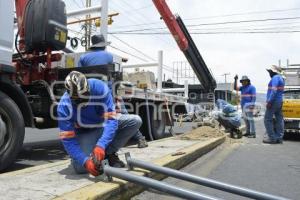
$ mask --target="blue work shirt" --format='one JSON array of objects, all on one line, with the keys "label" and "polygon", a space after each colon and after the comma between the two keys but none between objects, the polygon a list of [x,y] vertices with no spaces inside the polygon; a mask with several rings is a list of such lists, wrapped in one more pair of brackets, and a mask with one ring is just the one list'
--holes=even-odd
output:
[{"label": "blue work shirt", "polygon": [[58,118],[58,123],[60,131],[60,137],[65,148],[67,152],[71,157],[82,165],[84,165],[88,157],[81,149],[79,144],[76,138],[76,130],[79,128],[88,128],[103,127],[103,131],[102,135],[97,142],[98,146],[104,149],[110,144],[114,137],[118,126],[118,122],[115,118],[116,113],[115,111],[115,107],[112,96],[111,97],[111,92],[105,83],[99,80],[95,79],[88,79],[90,90],[90,97],[89,101],[86,106],[82,107],[73,104],[68,93],[66,92],[61,99],[58,106],[57,111],[59,119]]},{"label": "blue work shirt", "polygon": [[283,95],[285,83],[283,78],[281,77],[283,76],[276,74],[278,75],[273,76],[268,85],[267,98],[267,103],[282,102],[283,100]]},{"label": "blue work shirt", "polygon": [[246,108],[244,107],[250,105],[255,105],[256,97],[256,89],[253,85],[249,84],[250,85],[242,86],[238,89],[241,91],[241,105],[242,109]]},{"label": "blue work shirt", "polygon": [[80,59],[78,63],[78,67],[87,66],[92,66],[101,65],[112,64],[113,62],[113,55],[110,53],[104,50],[99,50],[95,51],[91,51],[86,53],[82,55],[81,55]]}]

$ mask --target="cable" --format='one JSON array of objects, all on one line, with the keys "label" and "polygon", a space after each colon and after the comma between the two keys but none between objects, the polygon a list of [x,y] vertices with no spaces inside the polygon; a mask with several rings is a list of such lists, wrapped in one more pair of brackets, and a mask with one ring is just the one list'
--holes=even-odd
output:
[{"label": "cable", "polygon": [[196,20],[201,19],[207,19],[214,18],[225,17],[236,16],[247,15],[258,14],[262,14],[278,12],[284,12],[291,11],[300,10],[300,8],[293,8],[289,9],[284,9],[274,10],[258,11],[249,12],[241,13],[226,14],[222,15],[208,16],[201,17],[195,18],[189,18],[183,19],[186,21]]},{"label": "cable", "polygon": [[129,55],[134,57],[144,62],[146,62],[148,61],[144,59],[135,55],[131,54],[120,49],[111,45],[109,45],[110,47],[114,49]]},{"label": "cable", "polygon": [[[220,32],[190,32],[190,34],[198,35],[203,34],[203,35],[208,34],[258,34],[275,33],[296,33],[300,32],[300,30],[296,30],[292,31],[248,31],[240,32],[236,31]],[[109,33],[112,34],[116,34],[133,35],[169,35],[172,33],[166,32],[132,32],[128,33]]]},{"label": "cable", "polygon": [[151,57],[139,50],[127,43],[116,36],[114,35],[110,35],[121,42],[132,49],[138,52],[144,56],[150,59],[151,60],[155,61],[157,60]]},{"label": "cable", "polygon": [[[218,22],[214,23],[210,23],[194,24],[186,25],[186,27],[206,26],[216,25],[233,24],[248,23],[257,22],[274,21],[292,20],[293,19],[300,19],[300,17],[289,17],[287,18],[274,18],[260,19],[248,20],[232,21]],[[156,30],[160,30],[167,29],[164,27],[161,27],[157,28],[147,28],[139,29],[129,30],[119,31],[118,33],[134,32],[141,31]]]},{"label": "cable", "polygon": [[[183,21],[191,21],[201,19],[206,19],[222,17],[236,16],[241,15],[261,14],[276,12],[284,12],[288,11],[299,10],[300,8],[291,8],[289,9],[275,10],[257,11],[242,13],[237,13],[221,15],[210,16],[206,16],[197,18],[183,18]],[[119,26],[114,28],[117,28],[132,27],[139,26],[143,26],[157,24],[159,24],[163,21],[154,21],[156,22],[145,23],[129,25],[125,26]]]},{"label": "cable", "polygon": [[132,10],[132,8],[128,10],[126,10],[124,11],[128,14],[129,13],[140,11],[148,8],[153,7],[153,3],[152,3],[150,4],[149,4],[145,6],[143,6],[139,8],[133,8]]},{"label": "cable", "polygon": [[[168,46],[173,45],[175,48],[175,45],[174,44],[169,42],[162,38],[158,36],[155,36],[155,37],[163,42]],[[125,1],[120,1],[123,3],[130,9],[132,9],[132,6],[130,5]],[[136,18],[133,19],[135,20],[133,20],[127,16],[127,18],[131,21],[135,23],[137,22]],[[144,16],[137,12],[136,13],[138,14],[147,21],[148,21],[148,19],[144,17]],[[122,6],[122,9],[119,9],[124,11]],[[120,7],[119,5],[116,6]],[[131,14],[130,17],[132,17]]]}]

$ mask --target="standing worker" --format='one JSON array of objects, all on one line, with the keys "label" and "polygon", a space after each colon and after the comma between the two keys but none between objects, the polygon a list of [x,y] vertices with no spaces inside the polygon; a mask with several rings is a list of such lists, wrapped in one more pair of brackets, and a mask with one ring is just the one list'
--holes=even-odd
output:
[{"label": "standing worker", "polygon": [[[266,110],[264,118],[264,122],[268,138],[264,138],[263,142],[266,143],[271,144],[282,143],[283,136],[284,132],[284,123],[282,111],[283,95],[284,90],[285,82],[281,74],[283,70],[279,67],[274,65],[270,67],[272,68],[267,69],[271,78],[270,83],[269,81],[268,87],[266,105]],[[273,116],[275,116],[275,126],[274,128],[273,120]]]},{"label": "standing worker", "polygon": [[255,107],[256,97],[256,89],[251,83],[250,79],[246,76],[244,75],[240,81],[240,83],[243,85],[240,87],[237,86],[238,75],[237,74],[234,78],[235,80],[234,85],[234,89],[237,90],[241,91],[241,107],[243,112],[243,116],[246,126],[246,134],[243,136],[247,136],[249,138],[256,138],[255,123],[254,124],[253,112]]},{"label": "standing worker", "polygon": [[[106,51],[106,46],[110,44],[110,42],[106,42],[106,41],[103,35],[93,35],[91,39],[92,43],[92,46],[90,47],[90,51],[86,53],[81,56],[78,65],[79,67],[88,66],[93,66],[102,65],[113,64],[113,56],[110,52]],[[134,140],[137,141],[138,148],[143,148],[148,147],[147,141],[140,131],[138,130],[134,136],[133,137]],[[117,111],[123,111],[121,112],[123,115],[127,115],[128,113],[124,105],[123,99],[119,100],[118,101],[118,97],[115,97],[117,102],[116,104],[117,106],[121,105],[118,103],[122,102],[121,107],[123,108],[118,108]],[[108,83],[109,88],[112,90],[112,83]]]},{"label": "standing worker", "polygon": [[58,116],[58,123],[60,131],[60,137],[65,149],[72,159],[72,164],[76,173],[89,173],[95,176],[100,175],[97,169],[99,163],[104,159],[108,159],[110,166],[122,168],[126,165],[121,161],[116,153],[121,148],[122,148],[141,126],[142,122],[140,117],[136,115],[116,116],[115,107],[111,93],[107,85],[102,81],[95,79],[87,79],[81,72],[73,71],[65,78],[65,86],[67,90],[60,100],[57,110]]}]

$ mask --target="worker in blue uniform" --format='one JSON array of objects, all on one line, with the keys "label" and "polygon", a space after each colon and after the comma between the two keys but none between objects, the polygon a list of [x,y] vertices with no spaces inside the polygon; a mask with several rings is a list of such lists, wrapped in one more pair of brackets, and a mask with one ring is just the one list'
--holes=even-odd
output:
[{"label": "worker in blue uniform", "polygon": [[[268,71],[271,78],[271,79],[268,85],[266,105],[266,110],[264,118],[264,122],[268,138],[264,138],[263,142],[266,143],[273,144],[282,143],[283,136],[284,132],[284,123],[282,111],[283,95],[285,83],[284,79],[282,75],[282,69],[279,67],[274,65],[267,69],[267,71]],[[275,117],[275,124],[273,121],[273,117]]]},{"label": "worker in blue uniform", "polygon": [[127,115],[126,117],[118,116],[115,110],[115,105],[110,91],[107,84],[97,79],[87,79],[81,72],[73,71],[65,78],[65,86],[67,90],[62,97],[57,108],[58,118],[58,123],[60,131],[60,137],[66,151],[70,156],[72,160],[72,164],[76,173],[89,173],[95,176],[100,175],[97,166],[103,159],[108,159],[109,164],[114,167],[124,167],[125,165],[119,158],[117,154],[118,150],[125,145],[141,126],[142,122],[140,117],[136,115]]},{"label": "worker in blue uniform", "polygon": [[234,89],[237,90],[241,91],[241,106],[243,113],[243,117],[245,122],[246,128],[246,132],[245,136],[249,138],[256,138],[255,124],[254,119],[253,112],[255,107],[256,97],[256,89],[251,83],[250,79],[246,76],[245,75],[241,78],[240,82],[243,86],[239,87],[237,85],[238,76],[236,74],[235,78]]},{"label": "worker in blue uniform", "polygon": [[[86,53],[81,56],[78,65],[79,67],[86,66],[93,66],[102,65],[113,64],[113,56],[110,52],[106,51],[106,46],[110,44],[110,43],[106,41],[103,35],[95,35],[91,37],[92,45],[90,48],[90,51]],[[140,131],[138,130],[134,136],[133,137],[134,140],[137,141],[138,148],[143,148],[148,147],[147,141]],[[123,99],[115,97],[117,102],[116,105],[121,107],[116,110],[123,114],[123,115],[127,115],[128,113],[124,105]],[[109,82],[108,85],[111,90],[112,90],[112,83]]]}]

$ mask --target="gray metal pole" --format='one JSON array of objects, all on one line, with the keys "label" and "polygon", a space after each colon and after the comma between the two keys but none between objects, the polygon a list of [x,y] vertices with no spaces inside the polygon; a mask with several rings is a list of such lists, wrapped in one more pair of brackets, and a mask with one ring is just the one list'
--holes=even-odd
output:
[{"label": "gray metal pole", "polygon": [[154,140],[152,132],[152,128],[151,119],[149,105],[148,97],[148,93],[147,88],[144,88],[145,96],[146,109],[147,123],[148,130],[150,139],[152,141]]},{"label": "gray metal pole", "polygon": [[168,176],[195,183],[201,185],[228,192],[242,196],[251,198],[259,200],[287,200],[287,198],[285,198],[268,194],[245,188],[220,182],[210,179],[200,177],[183,172],[176,170],[164,167],[153,165],[153,164],[138,160],[134,159],[132,159],[127,153],[126,157],[127,163],[130,168],[135,167],[137,167],[164,174]]},{"label": "gray metal pole", "polygon": [[206,195],[189,190],[184,189],[179,187],[173,186],[169,184],[162,182],[149,178],[144,177],[133,174],[121,169],[111,167],[106,165],[105,167],[104,165],[104,172],[106,175],[122,179],[136,184],[141,185],[147,188],[152,188],[162,192],[186,199],[197,200],[216,200],[218,199],[207,195]]}]

